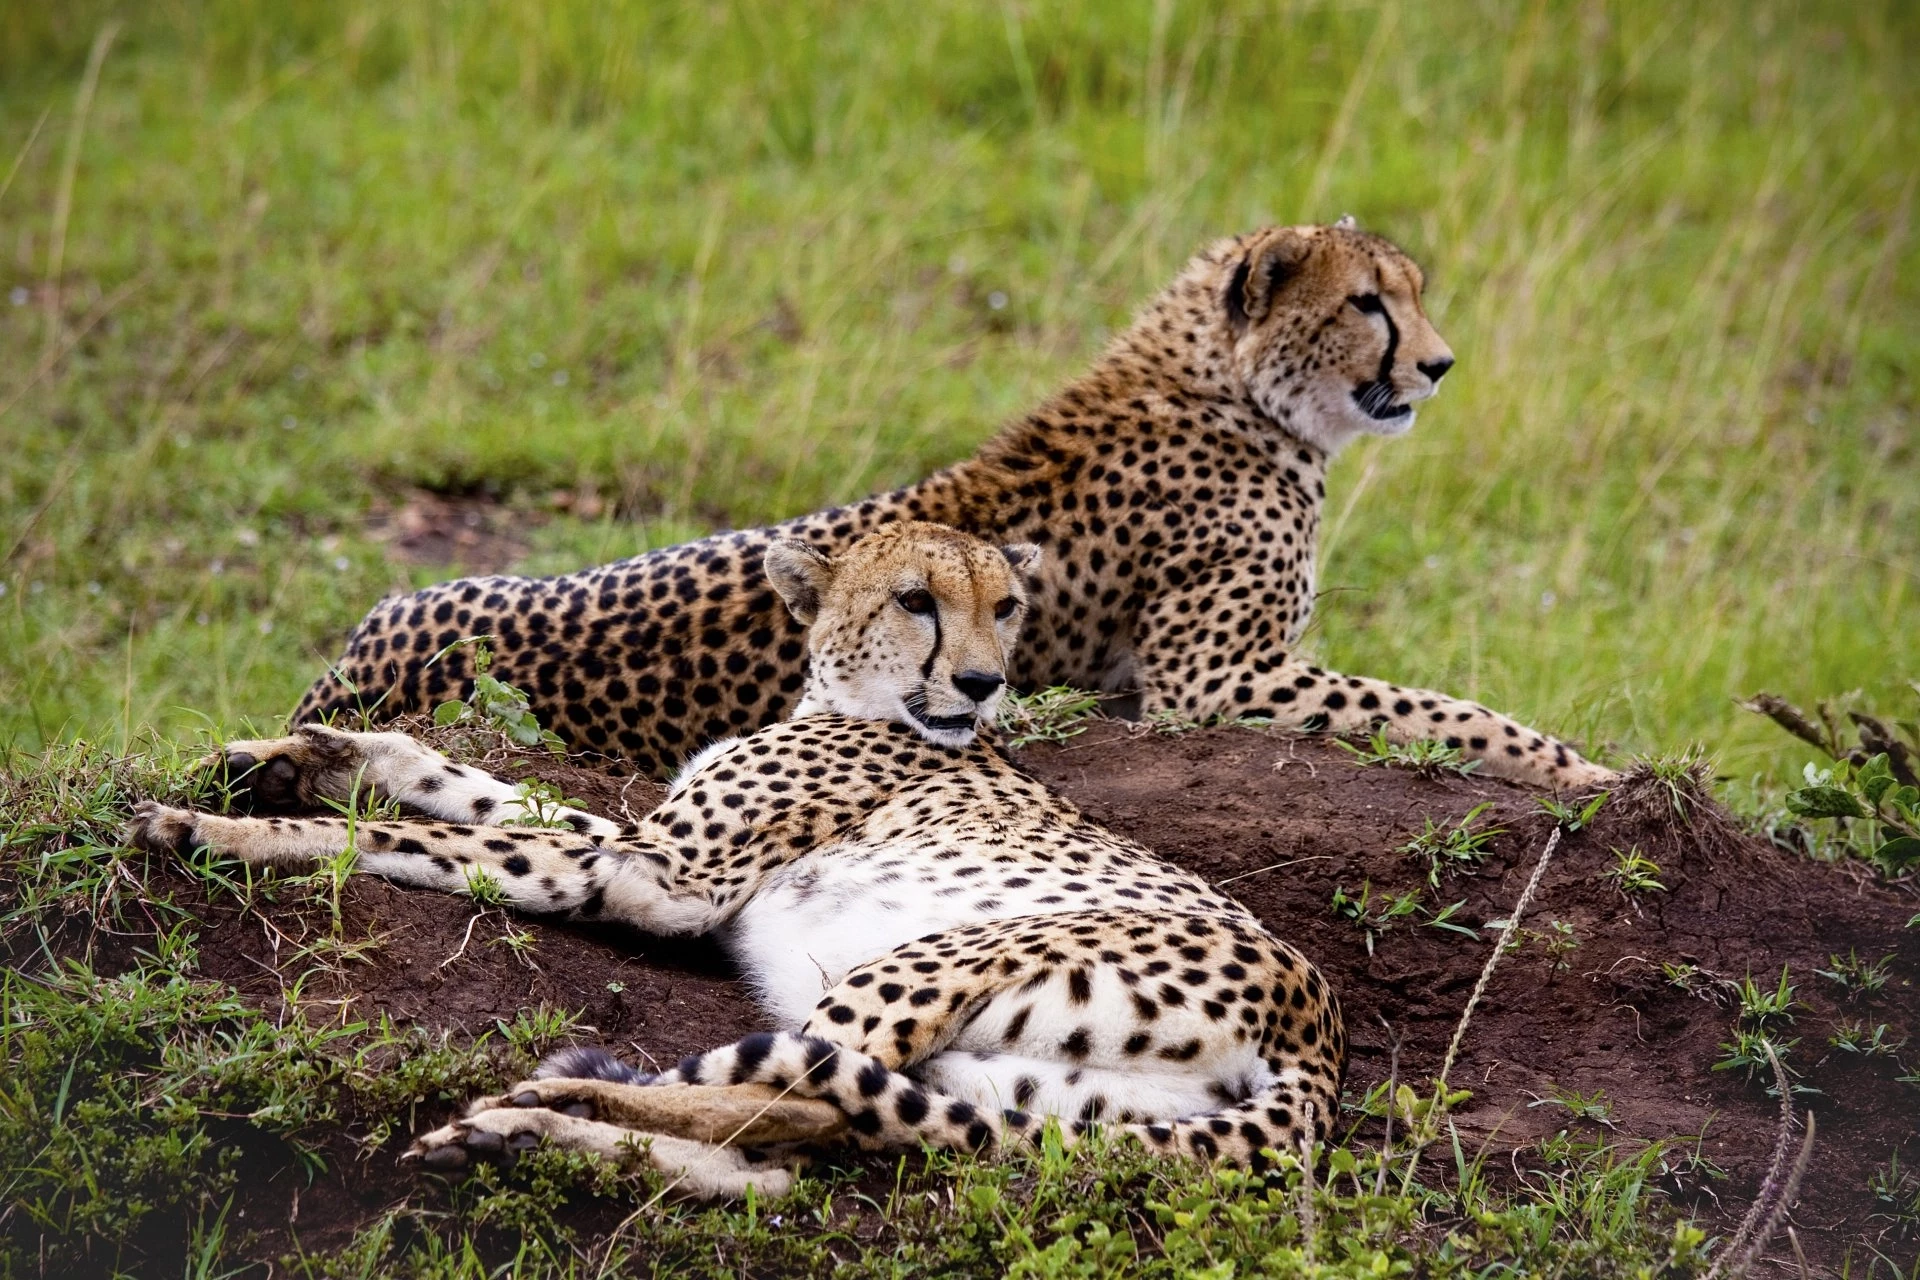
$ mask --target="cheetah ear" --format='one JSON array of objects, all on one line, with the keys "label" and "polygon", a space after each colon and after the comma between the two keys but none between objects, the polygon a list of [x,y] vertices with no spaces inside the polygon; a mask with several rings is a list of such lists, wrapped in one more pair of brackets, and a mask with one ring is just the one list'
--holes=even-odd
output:
[{"label": "cheetah ear", "polygon": [[1308,238],[1293,228],[1274,228],[1258,236],[1236,268],[1227,287],[1224,303],[1231,326],[1237,334],[1266,317],[1278,292],[1298,272],[1310,253],[1311,245]]},{"label": "cheetah ear", "polygon": [[1037,545],[1025,543],[1003,545],[1000,550],[1015,573],[1029,578],[1038,570],[1042,557],[1042,551]]},{"label": "cheetah ear", "polygon": [[833,579],[834,567],[831,559],[812,547],[792,541],[780,541],[772,544],[765,553],[764,566],[766,574],[794,617],[803,624],[812,625],[818,614],[822,597]]}]

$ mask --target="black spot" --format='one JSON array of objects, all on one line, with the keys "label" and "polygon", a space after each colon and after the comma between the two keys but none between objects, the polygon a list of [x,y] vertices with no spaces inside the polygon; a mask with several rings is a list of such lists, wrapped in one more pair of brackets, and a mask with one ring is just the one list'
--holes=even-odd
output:
[{"label": "black spot", "polygon": [[771,1033],[757,1033],[746,1036],[735,1044],[735,1063],[731,1081],[737,1084],[747,1082],[770,1054],[776,1039]]},{"label": "black spot", "polygon": [[892,1074],[882,1063],[875,1061],[862,1068],[856,1078],[857,1086],[862,1096],[873,1097],[883,1092]]},{"label": "black spot", "polygon": [[1070,1002],[1077,1005],[1084,1005],[1091,1000],[1091,987],[1089,975],[1084,969],[1076,968],[1069,972],[1068,978],[1069,996]]}]

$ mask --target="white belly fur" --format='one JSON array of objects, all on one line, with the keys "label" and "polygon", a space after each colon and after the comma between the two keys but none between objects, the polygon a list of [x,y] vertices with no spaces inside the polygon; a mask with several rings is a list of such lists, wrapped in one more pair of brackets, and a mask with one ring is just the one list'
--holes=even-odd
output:
[{"label": "white belly fur", "polygon": [[807,1020],[825,991],[857,966],[928,934],[983,921],[1123,904],[1117,899],[1104,903],[1096,892],[1066,900],[1040,904],[1038,897],[1058,896],[1058,881],[1073,877],[1067,870],[1028,872],[1031,884],[1011,890],[987,877],[959,878],[921,848],[903,849],[896,841],[837,845],[828,853],[798,860],[779,870],[724,928],[720,936],[766,1009],[780,1026],[797,1028]]}]

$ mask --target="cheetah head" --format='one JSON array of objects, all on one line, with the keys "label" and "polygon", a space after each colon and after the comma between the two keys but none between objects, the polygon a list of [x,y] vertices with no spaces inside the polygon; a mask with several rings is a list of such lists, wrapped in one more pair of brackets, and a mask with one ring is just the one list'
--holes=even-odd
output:
[{"label": "cheetah head", "polygon": [[931,742],[947,746],[967,746],[994,715],[1004,688],[1008,661],[1028,609],[1029,577],[1039,563],[1040,549],[1027,543],[1000,547],[943,526],[918,521],[884,525],[832,559],[798,542],[776,542],[765,555],[766,574],[798,620],[810,626],[808,685],[795,717],[826,712],[905,723]]},{"label": "cheetah head", "polygon": [[1349,217],[1332,226],[1272,227],[1217,245],[1197,263],[1202,284],[1210,284],[1230,350],[1230,374],[1264,415],[1295,436],[1332,454],[1361,434],[1399,435],[1413,426],[1416,405],[1434,394],[1455,359],[1422,308],[1423,275],[1418,265],[1385,239],[1358,230]]}]

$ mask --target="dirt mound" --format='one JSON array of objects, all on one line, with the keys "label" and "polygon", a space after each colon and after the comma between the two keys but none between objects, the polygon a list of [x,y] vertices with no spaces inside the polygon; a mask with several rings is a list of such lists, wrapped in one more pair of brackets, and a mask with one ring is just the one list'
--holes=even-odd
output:
[{"label": "dirt mound", "polygon": [[[1586,826],[1563,839],[1527,920],[1524,946],[1506,958],[1477,1013],[1452,1080],[1474,1096],[1456,1115],[1463,1142],[1505,1153],[1567,1130],[1580,1137],[1650,1138],[1700,1134],[1699,1163],[1677,1171],[1672,1190],[1692,1212],[1730,1224],[1754,1197],[1774,1141],[1776,1105],[1742,1070],[1713,1071],[1734,1026],[1731,985],[1748,975],[1770,987],[1787,967],[1798,998],[1791,1063],[1819,1120],[1819,1144],[1793,1220],[1811,1256],[1830,1262],[1879,1232],[1866,1179],[1897,1150],[1903,1166],[1920,1163],[1913,1094],[1892,1059],[1830,1050],[1827,1039],[1839,1022],[1891,1023],[1890,1038],[1920,1033],[1920,930],[1903,927],[1920,902],[1857,873],[1793,858],[1743,834],[1690,787],[1641,776]],[[1100,721],[1069,742],[1020,751],[1021,765],[1105,823],[1226,887],[1316,960],[1340,993],[1353,1047],[1348,1089],[1356,1098],[1388,1077],[1391,1039],[1400,1037],[1400,1079],[1418,1084],[1435,1073],[1489,948],[1488,922],[1509,912],[1554,825],[1529,792],[1496,780],[1369,766],[1327,742],[1235,728],[1168,734]],[[380,941],[304,999],[343,999],[357,1018],[379,1014],[471,1036],[540,1003],[579,1012],[586,1034],[636,1061],[667,1062],[766,1024],[715,947],[518,919],[456,899],[354,876],[341,890],[342,936]],[[253,1224],[287,1222],[310,1248],[342,1243],[414,1182],[393,1160],[405,1134],[370,1155],[343,1142],[326,1175],[309,1186],[291,1171],[248,1187],[240,1215]],[[155,859],[149,875],[200,919],[200,971],[277,1004],[309,924],[206,895],[200,881]],[[664,795],[656,784],[548,756],[495,754],[490,761],[507,778],[538,776],[610,816],[643,814]],[[1428,862],[1398,851],[1432,824],[1443,833],[1484,802],[1472,829],[1499,828],[1477,861],[1429,877]],[[1852,951],[1866,961],[1892,955],[1892,978],[1878,994],[1853,997],[1813,971]],[[1630,849],[1657,865],[1661,890],[1629,895],[1606,873]],[[143,939],[89,938],[96,966],[111,972]],[[1417,887],[1420,905],[1395,917],[1388,904]],[[522,929],[536,939],[530,952],[505,944]]]},{"label": "dirt mound", "polygon": [[[1705,1216],[1739,1215],[1759,1188],[1775,1140],[1777,1104],[1741,1070],[1713,1070],[1736,1021],[1730,984],[1748,976],[1771,990],[1785,966],[1802,1006],[1786,1036],[1799,1040],[1788,1060],[1809,1092],[1796,1101],[1818,1114],[1817,1149],[1792,1221],[1815,1259],[1837,1260],[1848,1245],[1877,1238],[1867,1178],[1897,1150],[1904,1167],[1920,1157],[1914,1089],[1896,1082],[1895,1060],[1829,1049],[1828,1037],[1839,1022],[1891,1023],[1891,1038],[1920,1032],[1920,930],[1903,927],[1920,903],[1849,868],[1818,865],[1741,834],[1719,808],[1643,773],[1559,846],[1524,925],[1536,936],[1504,961],[1476,1013],[1451,1080],[1475,1095],[1456,1115],[1463,1138],[1505,1149],[1571,1130],[1591,1136],[1597,1130],[1554,1099],[1604,1092],[1611,1135],[1647,1138],[1702,1134],[1699,1152],[1728,1176],[1709,1180]],[[1352,1045],[1348,1089],[1356,1094],[1387,1078],[1391,1034],[1401,1036],[1401,1077],[1421,1079],[1437,1071],[1488,947],[1426,922],[1428,912],[1465,900],[1454,919],[1476,926],[1509,913],[1555,823],[1526,790],[1498,780],[1358,766],[1351,755],[1328,743],[1220,728],[1167,737],[1103,723],[1065,745],[1026,752],[1025,767],[1095,817],[1228,888],[1328,972],[1340,994]],[[1432,820],[1448,827],[1484,801],[1492,804],[1473,825],[1504,829],[1473,874],[1443,874],[1437,889],[1427,886],[1425,862],[1397,852]],[[1422,887],[1424,909],[1394,921],[1369,952],[1364,930],[1329,907],[1337,888],[1355,896],[1371,881],[1371,915],[1396,894]],[[1815,974],[1835,954],[1872,961],[1893,955],[1892,978],[1878,996],[1845,999],[1840,986]],[[1619,851],[1636,850],[1657,865],[1665,891],[1626,895],[1607,874]],[[1555,920],[1569,926],[1577,946],[1554,957]]]}]

